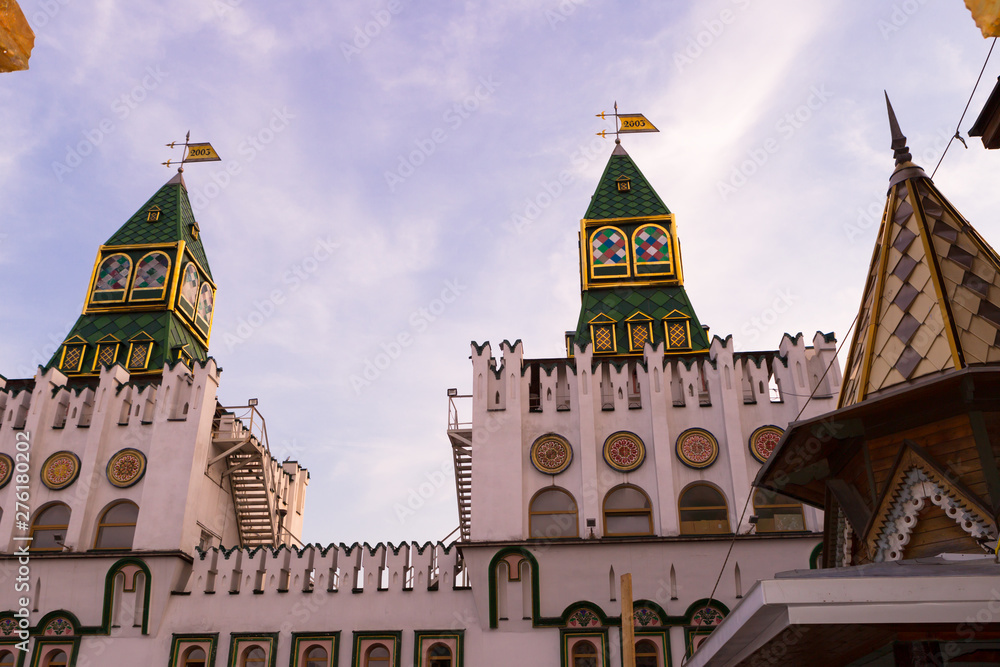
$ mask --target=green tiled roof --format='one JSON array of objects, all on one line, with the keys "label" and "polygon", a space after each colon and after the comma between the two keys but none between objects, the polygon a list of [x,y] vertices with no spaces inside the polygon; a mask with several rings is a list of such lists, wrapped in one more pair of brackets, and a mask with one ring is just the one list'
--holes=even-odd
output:
[{"label": "green tiled roof", "polygon": [[699,320],[683,287],[622,287],[611,289],[593,289],[583,293],[581,313],[576,329],[574,341],[577,345],[591,344],[591,339],[589,322],[600,314],[604,314],[618,322],[617,341],[619,354],[628,354],[628,339],[624,321],[639,311],[653,319],[653,345],[662,344],[665,335],[662,320],[676,309],[690,318],[691,350],[701,350],[709,348],[709,339]]},{"label": "green tiled roof", "polygon": [[[185,241],[187,248],[211,278],[211,272],[202,243],[191,235],[191,226],[196,222],[183,180],[178,174],[157,191],[124,225],[109,238],[105,245],[116,245],[174,243],[179,240]],[[158,222],[147,222],[147,211],[155,205],[163,211]]]},{"label": "green tiled roof", "polygon": [[[174,362],[173,349],[188,343],[187,352],[196,360],[207,359],[207,349],[195,339],[175,314],[165,311],[150,311],[81,315],[72,329],[66,336],[67,341],[77,335],[88,343],[83,366],[86,373],[92,367],[97,342],[110,334],[123,344],[117,359],[124,367],[128,341],[137,334],[144,332],[155,341],[147,369],[161,369],[168,363]],[[50,367],[58,364],[62,351],[60,347],[49,362]]]},{"label": "green tiled roof", "polygon": [[[621,145],[619,143],[614,150],[592,198],[591,203],[584,217],[588,219],[600,219],[662,215],[666,215],[670,212],[659,196]],[[622,175],[630,179],[630,189],[626,192],[619,192],[617,181]]]}]

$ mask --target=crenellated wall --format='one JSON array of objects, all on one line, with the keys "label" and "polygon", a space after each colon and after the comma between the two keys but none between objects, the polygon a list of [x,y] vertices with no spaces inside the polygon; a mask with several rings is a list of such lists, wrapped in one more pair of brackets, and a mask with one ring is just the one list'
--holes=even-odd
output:
[{"label": "crenellated wall", "polygon": [[[473,540],[514,540],[529,537],[529,504],[535,493],[553,484],[571,494],[579,507],[581,536],[585,531],[585,518],[596,521],[594,536],[602,536],[602,502],[609,490],[624,483],[638,486],[648,494],[653,505],[654,535],[669,536],[681,534],[677,505],[679,494],[690,484],[703,481],[715,487],[726,497],[731,525],[740,532],[750,531],[749,510],[738,528],[740,514],[761,463],[751,453],[748,440],[758,427],[773,425],[783,429],[790,421],[832,410],[841,379],[833,335],[817,333],[808,347],[802,335],[784,335],[777,350],[735,353],[732,338],[715,337],[707,355],[676,355],[647,345],[642,356],[603,358],[577,346],[569,359],[525,359],[521,341],[500,343],[500,359],[494,357],[490,343],[472,346],[474,388],[472,394],[472,507],[471,536]],[[542,474],[530,461],[531,444],[546,433],[564,436],[574,450],[570,467],[556,475]],[[639,468],[624,474],[606,463],[602,454],[606,438],[620,430],[636,435],[646,447],[646,459]],[[705,429],[717,440],[719,452],[713,464],[700,469],[683,464],[676,452],[678,437],[690,429]],[[805,518],[809,530],[821,529],[820,514],[806,507]]]}]

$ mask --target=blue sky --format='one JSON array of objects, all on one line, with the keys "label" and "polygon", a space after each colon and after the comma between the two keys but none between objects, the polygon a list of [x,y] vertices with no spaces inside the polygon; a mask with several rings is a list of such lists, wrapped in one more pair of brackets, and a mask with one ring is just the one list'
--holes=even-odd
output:
[{"label": "blue sky", "polygon": [[[562,333],[576,324],[579,306],[577,227],[614,144],[594,134],[612,126],[594,115],[611,109],[644,113],[662,132],[624,137],[624,145],[676,215],[684,256],[686,286],[701,320],[717,335],[733,334],[737,349],[775,349],[783,332],[835,331],[841,340],[856,313],[892,164],[882,90],[887,89],[916,160],[930,172],[951,136],[989,48],[960,0],[826,3],[747,0],[618,3],[597,0],[418,3],[409,0],[278,4],[236,0],[176,0],[170,3],[61,0],[25,0],[20,4],[37,35],[29,71],[0,75],[0,265],[6,277],[0,314],[0,375],[28,377],[67,332],[80,310],[97,247],[175,173],[159,163],[181,155],[163,145],[185,137],[212,142],[225,161],[187,167],[185,175],[219,291],[211,351],[224,370],[220,399],[227,405],[258,397],[276,455],[294,457],[311,470],[305,540],[320,542],[441,539],[457,525],[446,425],[446,388],[470,389],[469,341],[522,339],[529,358],[563,355]],[[951,147],[934,182],[990,241],[1000,240],[996,160],[977,139]],[[1000,72],[1000,54],[990,62],[961,129],[966,134]]]}]

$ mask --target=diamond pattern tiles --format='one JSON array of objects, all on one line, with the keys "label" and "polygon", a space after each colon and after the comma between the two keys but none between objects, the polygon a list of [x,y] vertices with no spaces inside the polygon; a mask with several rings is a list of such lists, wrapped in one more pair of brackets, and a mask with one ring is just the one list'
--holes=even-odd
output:
[{"label": "diamond pattern tiles", "polygon": [[592,240],[593,263],[596,265],[618,264],[626,261],[626,256],[625,241],[622,235],[618,231],[611,229],[604,229],[595,234]]},{"label": "diamond pattern tiles", "polygon": [[[584,217],[588,219],[601,219],[658,215],[666,215],[670,213],[666,206],[622,146],[618,145],[611,156],[592,199],[591,203]],[[618,191],[617,179],[623,175],[631,180],[630,190],[623,192]]]},{"label": "diamond pattern tiles", "polygon": [[[929,179],[918,177],[895,184],[889,198],[891,217],[886,217],[879,235],[864,296],[857,334],[848,360],[841,406],[849,405],[874,392],[927,375],[965,365],[1000,362],[1000,258],[942,196]],[[868,383],[862,388],[860,384],[867,371]]]},{"label": "diamond pattern tiles", "polygon": [[650,225],[641,229],[635,237],[635,251],[636,261],[641,263],[648,262],[660,262],[669,261],[669,239],[664,230],[657,226]]}]

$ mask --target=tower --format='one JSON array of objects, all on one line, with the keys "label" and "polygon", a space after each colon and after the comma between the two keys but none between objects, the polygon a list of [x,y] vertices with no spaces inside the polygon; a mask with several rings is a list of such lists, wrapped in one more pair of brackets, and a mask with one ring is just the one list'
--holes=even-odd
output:
[{"label": "tower", "polygon": [[102,368],[119,364],[131,374],[140,376],[161,375],[166,368],[178,362],[190,364],[207,360],[216,288],[181,173],[165,184],[100,247],[88,286],[83,312],[48,365],[71,377],[97,376]]},{"label": "tower", "polygon": [[593,354],[601,356],[621,355],[641,356],[646,342],[658,347],[663,342],[667,355],[708,351],[708,333],[700,323],[684,288],[682,260],[675,218],[621,144],[617,141],[581,224],[579,237],[582,296],[581,312],[575,331],[567,333],[567,353],[573,356],[573,346],[591,345]]}]

